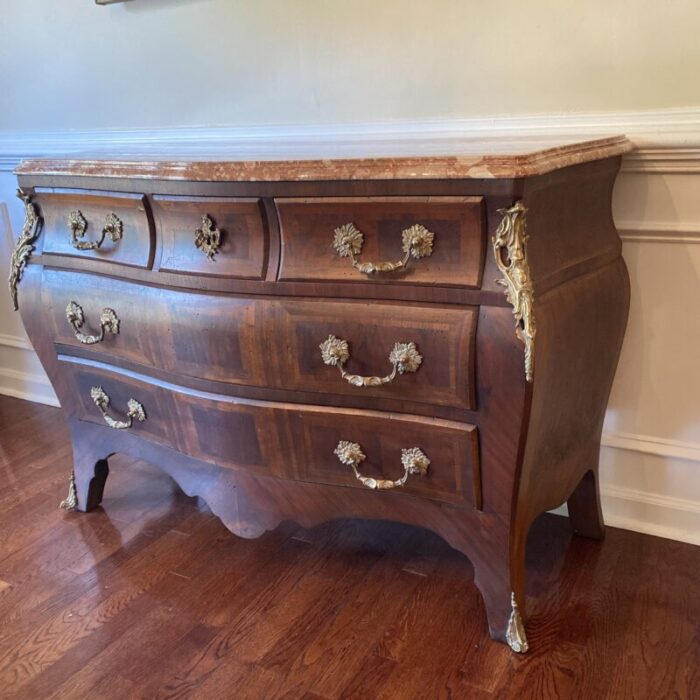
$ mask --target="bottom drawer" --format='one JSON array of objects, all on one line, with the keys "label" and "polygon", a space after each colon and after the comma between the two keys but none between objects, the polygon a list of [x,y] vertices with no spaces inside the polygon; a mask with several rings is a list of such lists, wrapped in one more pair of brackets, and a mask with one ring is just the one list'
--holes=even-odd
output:
[{"label": "bottom drawer", "polygon": [[88,359],[60,357],[70,396],[67,402],[63,396],[65,408],[79,419],[130,431],[193,457],[227,468],[241,468],[260,475],[355,488],[372,488],[480,508],[481,496],[477,428],[469,424],[368,410],[342,409],[243,399],[193,390],[115,368]]}]

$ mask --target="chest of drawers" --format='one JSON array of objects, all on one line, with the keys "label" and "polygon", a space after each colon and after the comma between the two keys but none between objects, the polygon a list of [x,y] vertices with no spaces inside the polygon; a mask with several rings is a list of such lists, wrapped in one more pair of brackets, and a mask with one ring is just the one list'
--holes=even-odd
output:
[{"label": "chest of drawers", "polygon": [[471,559],[486,606],[491,636],[526,652],[525,545],[529,526],[540,513],[567,502],[574,531],[593,538],[604,535],[596,480],[602,422],[627,320],[630,287],[611,213],[611,191],[627,141],[620,137],[547,148],[456,157],[281,162],[25,161],[17,171],[27,218],[11,262],[10,290],[34,346],[52,382],[71,430],[75,461],[65,507],[88,511],[102,502],[110,455],[122,451],[151,461],[169,473],[187,494],[201,496],[232,533],[253,538],[288,518],[307,526],[338,517],[385,518],[432,529]]}]

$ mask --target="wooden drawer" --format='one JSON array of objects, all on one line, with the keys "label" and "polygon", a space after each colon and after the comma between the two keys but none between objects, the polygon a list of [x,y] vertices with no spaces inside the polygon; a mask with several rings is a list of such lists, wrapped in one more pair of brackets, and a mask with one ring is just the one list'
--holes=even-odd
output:
[{"label": "wooden drawer", "polygon": [[[367,458],[358,465],[361,475],[395,481],[403,475],[402,450],[418,447],[430,462],[424,474],[410,474],[403,485],[390,489],[391,493],[402,493],[445,502],[480,507],[481,497],[477,429],[472,425],[413,416],[349,409],[336,409],[247,400],[194,391],[129,372],[116,371],[108,366],[80,359],[60,358],[61,369],[68,380],[79,419],[99,424],[105,423],[102,410],[113,420],[128,422],[128,402],[133,399],[142,406],[144,420],[132,419],[128,430],[166,445],[171,445],[183,453],[224,467],[241,468],[260,474],[310,482],[365,489],[349,465],[341,462],[336,453],[340,441],[351,441],[359,444]],[[109,405],[100,410],[93,397],[93,387],[99,387],[109,399]]]},{"label": "wooden drawer", "polygon": [[189,273],[201,275],[253,279],[261,279],[265,277],[269,244],[268,229],[261,200],[254,198],[226,198],[159,196],[153,196],[153,209],[162,248],[159,269],[163,271]]},{"label": "wooden drawer", "polygon": [[68,381],[79,419],[105,425],[103,415],[91,396],[93,387],[100,387],[109,398],[106,414],[116,420],[128,422],[128,406],[130,400],[136,400],[143,408],[145,420],[134,419],[129,431],[189,455],[225,467],[238,467],[262,475],[288,476],[288,461],[284,459],[279,444],[275,410],[272,405],[193,391],[99,364],[59,357],[62,372]]},{"label": "wooden drawer", "polygon": [[[392,198],[345,198],[277,199],[276,204],[280,221],[282,241],[282,255],[279,274],[280,280],[308,280],[472,287],[480,287],[484,250],[483,202],[481,197],[396,197]],[[397,262],[405,256],[404,234],[415,225],[432,234],[432,251],[423,248],[420,259],[410,256],[406,267],[390,272],[365,273],[355,267],[350,256],[342,256],[342,238],[351,230],[355,232],[355,258],[358,263]]]},{"label": "wooden drawer", "polygon": [[[473,352],[478,309],[469,307],[295,298],[246,297],[198,293],[151,287],[95,275],[47,269],[43,271],[42,301],[50,320],[52,338],[61,344],[90,349],[96,353],[179,374],[236,385],[359,397],[397,399],[406,402],[470,409],[475,406]],[[347,374],[380,376],[392,374],[390,355],[396,344],[413,342],[422,359],[415,372],[396,373],[394,380],[378,386],[353,386],[341,376],[340,367],[325,364],[320,346],[332,335],[347,342],[349,358],[343,366]],[[72,301],[80,305],[85,321],[79,332],[99,336],[101,312],[110,307],[119,319],[119,334],[105,333],[102,342],[87,345],[76,340],[76,330],[66,319],[66,307]]]},{"label": "wooden drawer", "polygon": [[153,235],[144,195],[136,194],[56,189],[48,190],[38,189],[36,197],[44,222],[43,233],[43,253],[50,255],[73,256],[144,268],[151,267],[153,256]]},{"label": "wooden drawer", "polygon": [[481,494],[478,437],[477,428],[473,425],[407,415],[391,414],[369,411],[332,409],[322,410],[301,409],[288,411],[291,449],[294,451],[298,480],[365,489],[350,465],[341,461],[342,451],[338,449],[343,442],[357,444],[365,458],[357,467],[361,476],[392,481],[400,479],[404,474],[401,451],[418,448],[430,462],[424,474],[409,474],[404,484],[391,488],[390,493],[407,493],[424,498],[481,508]]},{"label": "wooden drawer", "polygon": [[[473,347],[475,340],[478,311],[477,307],[409,304],[395,302],[331,301],[280,299],[273,302],[275,339],[267,342],[268,355],[275,358],[277,382],[295,390],[377,398],[384,397],[419,403],[469,409],[475,407]],[[347,345],[348,358],[342,366],[347,378],[342,377],[340,364],[325,364],[335,358],[324,358],[324,351],[338,349],[344,340]],[[410,350],[414,363],[397,363],[396,373],[392,361],[397,344],[404,346],[414,344]],[[395,374],[390,381],[374,386],[370,383],[359,386],[349,382],[384,381]]]}]

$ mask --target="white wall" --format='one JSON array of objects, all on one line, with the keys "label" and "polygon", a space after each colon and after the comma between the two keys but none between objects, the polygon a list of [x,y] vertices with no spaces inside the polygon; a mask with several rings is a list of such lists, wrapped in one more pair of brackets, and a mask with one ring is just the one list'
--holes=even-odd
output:
[{"label": "white wall", "polygon": [[[605,515],[610,524],[700,543],[700,196],[700,42],[696,39],[700,10],[696,2],[534,0],[527,2],[448,0],[379,2],[328,0],[141,0],[100,8],[88,0],[0,0],[0,264],[7,269],[10,221],[16,237],[22,218],[11,169],[20,157],[76,151],[139,149],[175,153],[226,149],[241,153],[285,151],[374,153],[445,150],[465,135],[556,133],[627,133],[645,149],[626,158],[613,203],[632,282],[632,304],[629,326],[607,416],[602,461]],[[0,392],[47,402],[56,400],[5,294],[0,294]],[[197,124],[226,124],[226,128],[177,128]]]},{"label": "white wall", "polygon": [[371,121],[579,111],[656,109],[697,104],[700,43],[697,39],[700,9],[696,0],[404,0],[139,0],[108,6],[96,6],[92,0],[0,0],[2,23],[0,31],[0,128],[42,129],[104,127]]}]

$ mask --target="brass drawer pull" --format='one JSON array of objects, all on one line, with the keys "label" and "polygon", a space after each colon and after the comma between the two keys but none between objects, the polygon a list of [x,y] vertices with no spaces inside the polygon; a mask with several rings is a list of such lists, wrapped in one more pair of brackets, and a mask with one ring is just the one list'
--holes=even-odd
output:
[{"label": "brass drawer pull", "polygon": [[84,323],[84,313],[82,307],[73,301],[70,301],[66,309],[66,317],[73,329],[77,340],[81,343],[89,345],[98,343],[103,341],[106,333],[113,334],[119,334],[119,320],[114,310],[105,307],[100,314],[100,331],[99,335],[86,335],[81,330]]},{"label": "brass drawer pull", "polygon": [[202,250],[210,261],[214,262],[215,256],[218,252],[221,239],[221,233],[219,229],[215,227],[214,223],[210,216],[207,214],[202,217],[202,225],[194,231],[195,236],[194,241],[196,247]]},{"label": "brass drawer pull", "polygon": [[349,358],[349,349],[347,341],[338,338],[333,335],[329,336],[320,346],[323,361],[326,365],[338,367],[341,375],[347,382],[354,386],[360,387],[377,386],[391,382],[399,374],[416,372],[422,362],[422,358],[413,342],[403,343],[396,343],[389,355],[389,360],[393,366],[392,372],[384,377],[355,375],[347,373],[344,368],[344,364]]},{"label": "brass drawer pull", "polygon": [[362,232],[357,229],[353,223],[347,223],[335,229],[333,246],[340,257],[351,257],[352,265],[360,272],[366,274],[393,272],[407,267],[410,258],[420,259],[431,255],[435,234],[420,224],[416,224],[402,231],[402,241],[404,256],[401,260],[393,262],[362,263],[355,257],[360,254],[364,240]]},{"label": "brass drawer pull", "polygon": [[363,476],[357,468],[366,457],[359,444],[347,441],[340,441],[334,452],[340,462],[351,467],[357,479],[367,488],[375,490],[386,490],[404,486],[410,474],[426,476],[431,460],[417,447],[401,450],[401,460],[404,470],[403,476],[395,481]]},{"label": "brass drawer pull", "polygon": [[71,232],[71,245],[78,250],[90,250],[99,249],[102,245],[106,237],[110,238],[112,242],[117,243],[121,240],[123,233],[123,222],[113,213],[107,214],[100,238],[96,241],[82,240],[88,228],[88,223],[81,211],[75,210],[70,212],[67,220],[68,226]]},{"label": "brass drawer pull", "polygon": [[110,399],[101,387],[94,385],[91,389],[91,398],[103,415],[103,417],[108,426],[115,429],[127,429],[132,427],[133,421],[135,419],[141,422],[145,421],[147,417],[143,405],[131,397],[127,402],[128,409],[127,413],[128,421],[119,421],[114,419],[106,413],[110,403]]}]

